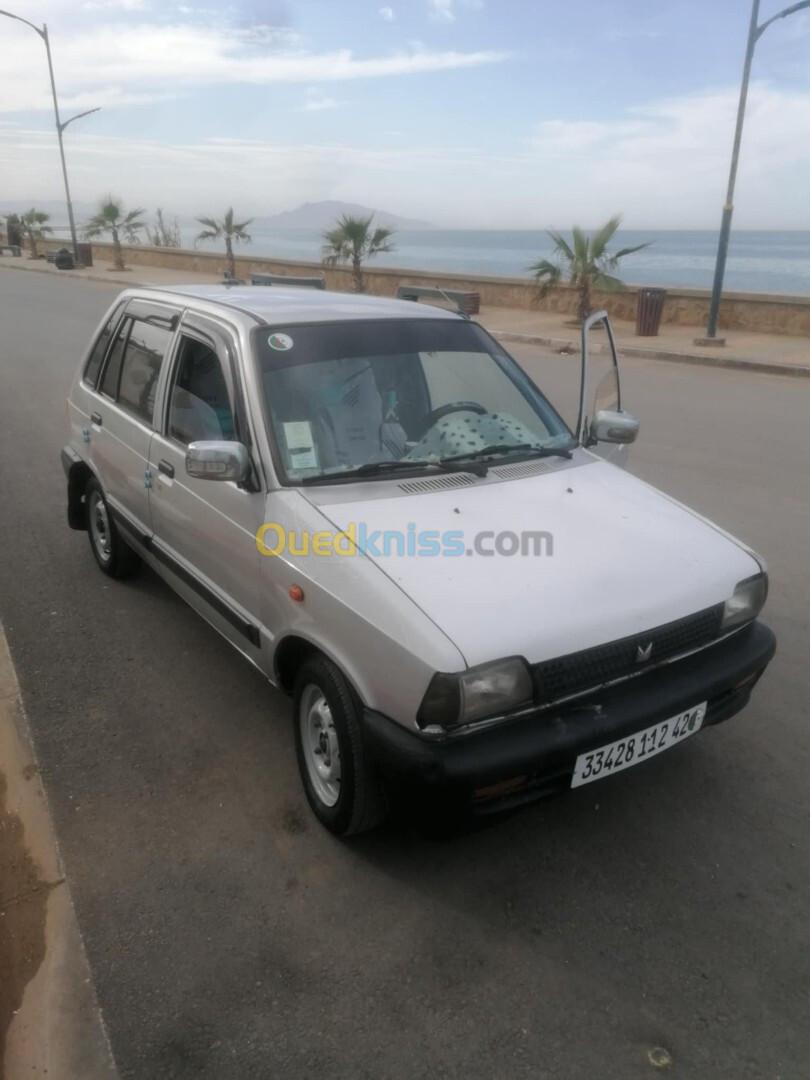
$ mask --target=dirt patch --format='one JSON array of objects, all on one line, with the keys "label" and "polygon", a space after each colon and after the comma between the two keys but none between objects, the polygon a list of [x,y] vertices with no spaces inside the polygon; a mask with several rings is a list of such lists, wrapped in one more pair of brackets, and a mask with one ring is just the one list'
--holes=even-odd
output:
[{"label": "dirt patch", "polygon": [[23,828],[19,818],[7,811],[5,777],[0,772],[0,1080],[2,1080],[6,1033],[16,1011],[20,1006],[26,986],[36,973],[45,956],[45,921],[50,885],[41,879],[37,866],[24,846]]}]

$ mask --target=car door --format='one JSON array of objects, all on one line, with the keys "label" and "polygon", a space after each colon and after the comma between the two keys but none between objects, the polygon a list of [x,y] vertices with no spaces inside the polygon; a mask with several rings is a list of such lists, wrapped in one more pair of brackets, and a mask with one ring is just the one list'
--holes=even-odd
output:
[{"label": "car door", "polygon": [[[576,432],[577,437],[597,455],[623,468],[627,466],[628,446],[624,444],[591,441],[589,435],[590,426],[599,410],[622,411],[622,396],[618,354],[608,316],[605,311],[599,311],[588,317],[583,324],[581,335],[581,350],[582,362],[579,410]],[[595,331],[599,339],[596,348],[593,341]]]},{"label": "car door", "polygon": [[103,488],[110,507],[129,539],[144,543],[151,533],[148,460],[155,406],[165,358],[170,351],[181,312],[169,305],[133,300],[128,303],[110,346],[95,390],[89,394],[90,424],[88,439],[88,459]]},{"label": "car door", "polygon": [[250,440],[235,367],[238,345],[236,336],[202,314],[186,313],[180,327],[166,383],[161,419],[151,443],[148,468],[152,478],[150,496],[153,531],[152,553],[172,577],[177,590],[236,646],[258,664],[261,660],[261,638],[258,611],[259,554],[255,536],[263,521],[264,499],[257,471],[248,485],[190,477],[184,465],[188,443],[211,440],[236,440],[249,444]]}]

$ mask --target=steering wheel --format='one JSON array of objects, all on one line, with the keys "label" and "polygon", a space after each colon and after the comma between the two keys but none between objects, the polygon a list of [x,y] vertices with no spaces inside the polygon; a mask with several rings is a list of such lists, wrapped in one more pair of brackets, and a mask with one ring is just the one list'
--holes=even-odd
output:
[{"label": "steering wheel", "polygon": [[431,411],[425,419],[418,438],[423,438],[432,427],[441,419],[450,414],[457,412],[471,412],[481,415],[485,415],[489,411],[476,402],[468,401],[460,401],[446,404]]}]

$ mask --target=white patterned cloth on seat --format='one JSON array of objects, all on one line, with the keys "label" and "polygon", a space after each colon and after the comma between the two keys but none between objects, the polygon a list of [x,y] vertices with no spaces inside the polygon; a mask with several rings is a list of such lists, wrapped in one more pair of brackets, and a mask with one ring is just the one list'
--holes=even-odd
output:
[{"label": "white patterned cloth on seat", "polygon": [[535,433],[510,413],[489,413],[483,414],[459,411],[446,416],[434,424],[418,443],[407,452],[406,458],[421,459],[431,455],[445,457],[480,450],[493,445],[516,445],[526,443],[539,447],[541,441]]}]

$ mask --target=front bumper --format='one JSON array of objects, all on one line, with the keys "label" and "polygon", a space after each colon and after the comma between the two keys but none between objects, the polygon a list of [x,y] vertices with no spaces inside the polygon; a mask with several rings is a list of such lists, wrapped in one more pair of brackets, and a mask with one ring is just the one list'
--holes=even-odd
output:
[{"label": "front bumper", "polygon": [[708,704],[703,727],[727,720],[746,705],[754,685],[775,653],[776,643],[772,630],[758,621],[725,640],[689,656],[556,708],[552,707],[488,729],[431,741],[377,713],[365,709],[365,725],[369,747],[384,775],[467,796],[524,776],[525,781],[505,795],[497,794],[479,800],[487,805],[521,802],[569,787],[578,755],[630,735],[707,700]]}]

